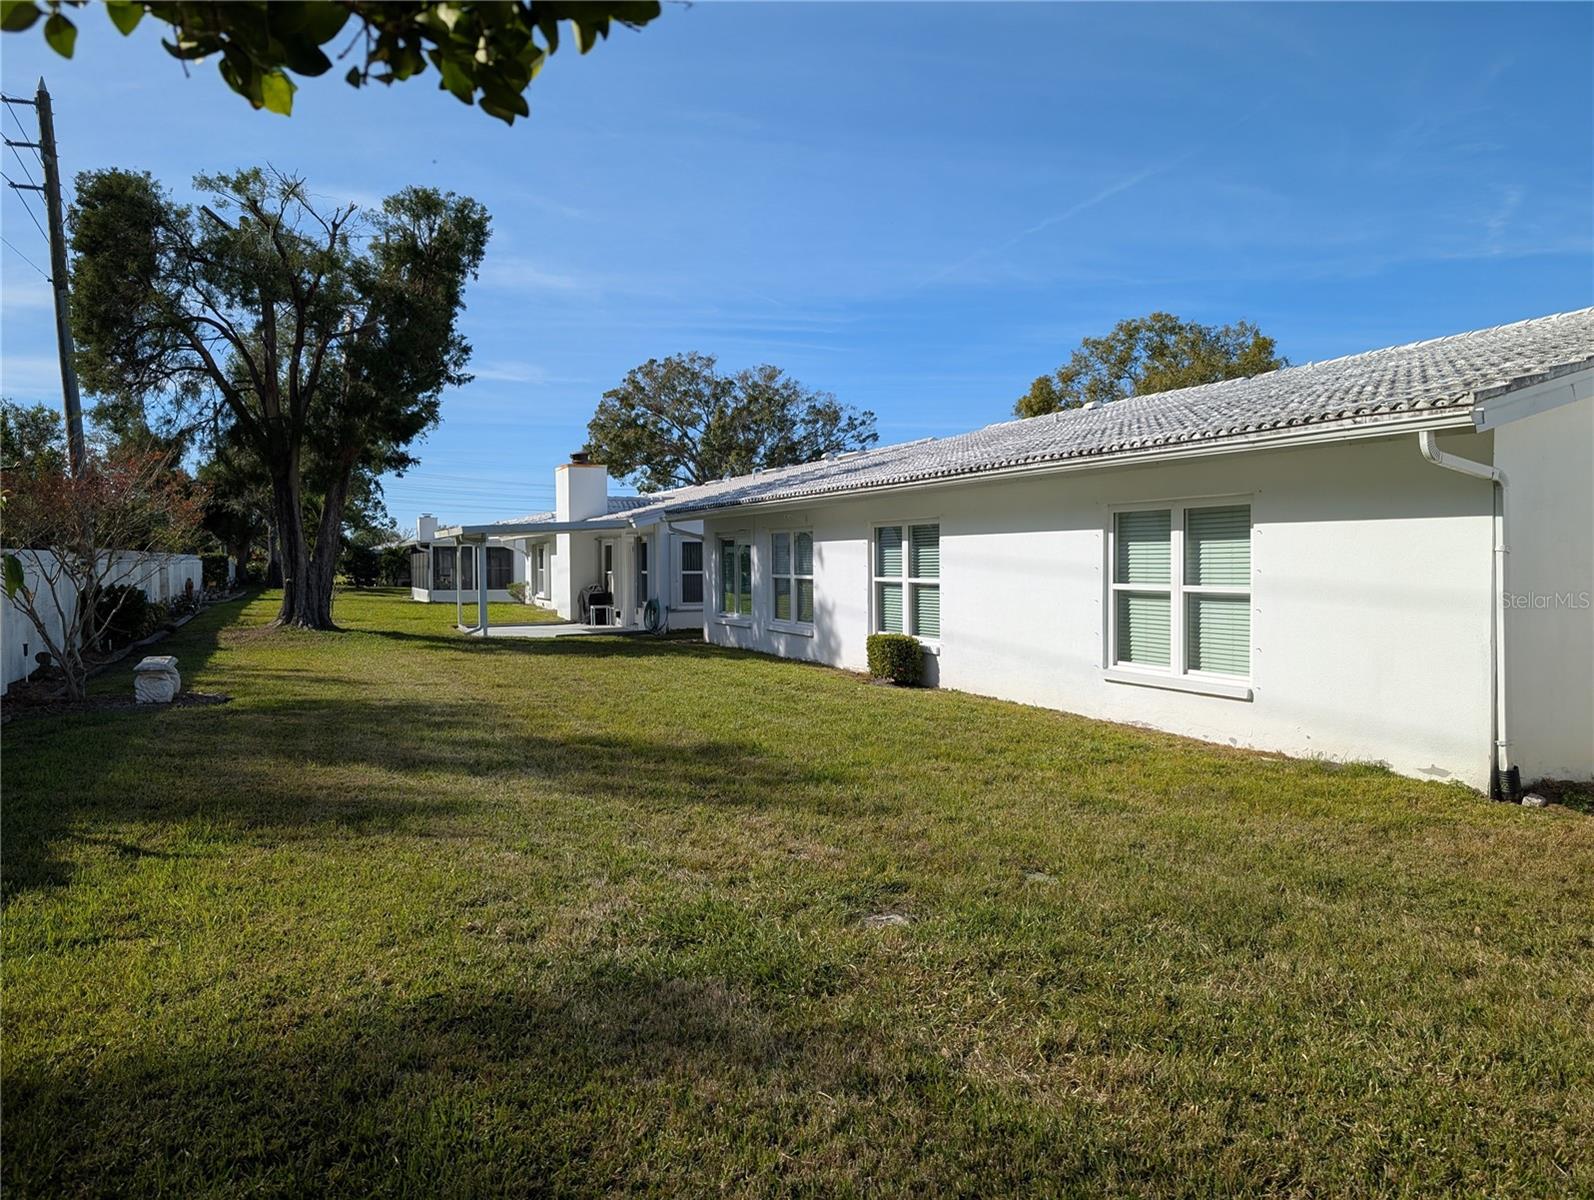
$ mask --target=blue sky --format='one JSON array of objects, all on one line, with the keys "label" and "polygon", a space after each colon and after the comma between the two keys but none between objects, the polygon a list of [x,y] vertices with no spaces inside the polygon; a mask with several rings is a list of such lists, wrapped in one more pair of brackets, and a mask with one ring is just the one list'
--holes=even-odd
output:
[{"label": "blue sky", "polygon": [[[57,60],[36,34],[0,36],[5,92],[30,94],[41,70],[51,86],[66,170],[116,165],[150,170],[183,194],[193,173],[266,161],[304,176],[325,197],[369,202],[411,182],[447,187],[479,198],[494,215],[494,236],[465,318],[477,380],[445,399],[443,424],[419,448],[422,466],[388,485],[389,508],[402,526],[426,510],[450,520],[483,520],[549,507],[553,466],[579,445],[597,397],[645,358],[689,349],[716,354],[727,369],[768,361],[877,415],[883,441],[953,433],[1002,419],[1034,376],[1057,366],[1080,337],[1157,308],[1204,321],[1256,320],[1297,363],[1594,304],[1594,107],[1589,96],[1594,5],[791,5],[677,4],[643,32],[622,31],[584,58],[561,50],[531,89],[532,118],[509,129],[435,90],[435,77],[355,92],[334,76],[303,83],[291,120],[251,111],[203,64],[187,80],[145,27],[126,43],[99,12],[83,11],[77,58]],[[0,388],[19,401],[58,399],[48,294],[38,273],[4,250]],[[5,237],[42,266],[45,245],[9,188],[2,207]]]}]

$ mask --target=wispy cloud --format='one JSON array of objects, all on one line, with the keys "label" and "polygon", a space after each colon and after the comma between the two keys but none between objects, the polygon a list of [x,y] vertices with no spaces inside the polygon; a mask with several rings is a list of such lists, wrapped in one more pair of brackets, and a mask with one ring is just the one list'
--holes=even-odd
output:
[{"label": "wispy cloud", "polygon": [[520,384],[539,386],[583,384],[591,381],[585,378],[554,374],[541,364],[515,360],[488,360],[469,368],[475,382],[486,382]]},{"label": "wispy cloud", "polygon": [[49,309],[52,303],[52,293],[50,287],[41,280],[24,280],[5,281],[0,287],[0,308],[7,312],[17,312]]},{"label": "wispy cloud", "polygon": [[58,359],[53,356],[7,354],[0,358],[0,392],[8,398],[30,401],[47,401],[60,398],[61,392],[61,379]]},{"label": "wispy cloud", "polygon": [[1023,241],[1089,211],[1157,176],[1172,171],[1193,157],[1199,148],[1193,147],[1163,162],[1150,165],[1110,183],[1062,210],[1025,227],[1000,243],[974,252],[934,273],[926,282],[933,283],[953,274],[983,258],[1001,254]]},{"label": "wispy cloud", "polygon": [[475,381],[539,384],[547,380],[547,372],[541,367],[533,363],[500,361],[473,365],[469,370]]},{"label": "wispy cloud", "polygon": [[1491,250],[1503,249],[1504,240],[1510,228],[1514,216],[1525,198],[1525,189],[1516,185],[1510,185],[1503,188],[1500,201],[1487,215],[1484,222],[1487,233],[1487,244]]},{"label": "wispy cloud", "polygon": [[596,293],[602,290],[599,278],[589,274],[551,270],[544,265],[525,258],[511,256],[489,257],[481,269],[480,282],[483,287],[526,292],[563,293]]}]

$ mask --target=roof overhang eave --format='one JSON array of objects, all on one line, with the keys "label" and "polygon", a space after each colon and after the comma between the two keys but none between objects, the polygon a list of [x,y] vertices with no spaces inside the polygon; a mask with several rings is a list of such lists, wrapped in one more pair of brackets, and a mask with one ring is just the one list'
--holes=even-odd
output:
[{"label": "roof overhang eave", "polygon": [[464,525],[438,529],[434,540],[462,539],[466,541],[516,539],[548,534],[588,531],[598,532],[625,529],[631,522],[621,519],[515,524]]},{"label": "roof overhang eave", "polygon": [[1100,470],[1224,454],[1398,435],[1419,430],[1474,429],[1473,405],[1463,402],[1452,406],[1397,413],[1368,414],[1332,422],[1294,426],[1239,435],[1131,449],[1111,453],[1039,460],[992,468],[977,469],[798,494],[721,505],[668,508],[664,511],[671,519],[700,519],[757,509],[791,508],[895,491],[1002,481],[1019,476],[1034,476],[1086,470]]}]

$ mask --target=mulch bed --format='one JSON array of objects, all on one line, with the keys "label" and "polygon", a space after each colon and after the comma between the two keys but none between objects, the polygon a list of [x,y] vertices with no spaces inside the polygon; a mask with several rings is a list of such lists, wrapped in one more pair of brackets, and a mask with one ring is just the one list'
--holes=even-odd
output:
[{"label": "mulch bed", "polygon": [[44,682],[15,684],[6,694],[0,710],[0,724],[8,724],[17,719],[45,716],[58,716],[106,710],[133,709],[152,711],[180,707],[199,707],[229,703],[232,697],[228,695],[188,691],[182,692],[169,704],[140,704],[131,696],[91,696],[80,702],[67,701],[63,697],[58,684]]}]

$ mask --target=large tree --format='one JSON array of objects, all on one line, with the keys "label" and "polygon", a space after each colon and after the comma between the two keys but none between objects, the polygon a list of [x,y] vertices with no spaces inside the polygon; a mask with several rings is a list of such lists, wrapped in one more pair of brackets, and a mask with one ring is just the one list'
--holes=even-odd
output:
[{"label": "large tree", "polygon": [[[425,73],[428,63],[440,73],[440,88],[508,123],[530,112],[523,94],[559,43],[561,21],[568,24],[584,54],[616,24],[637,28],[660,15],[658,0],[227,0],[106,0],[101,6],[123,35],[130,34],[146,15],[170,28],[163,49],[184,63],[214,58],[225,83],[257,108],[288,115],[296,87],[289,75],[320,76],[333,68],[333,57],[351,61],[345,80],[357,88],[372,80],[388,84]],[[66,12],[83,7],[87,0],[0,0],[0,30],[19,33],[42,20],[46,42],[63,57],[72,57],[78,30]]]},{"label": "large tree", "polygon": [[1031,417],[1084,405],[1264,373],[1288,365],[1287,360],[1277,354],[1274,340],[1246,321],[1218,327],[1185,321],[1169,313],[1155,312],[1147,316],[1122,320],[1104,337],[1085,337],[1066,363],[1052,374],[1038,377],[1015,405],[1016,416]]},{"label": "large tree", "polygon": [[650,360],[628,372],[622,384],[604,394],[588,426],[588,452],[618,475],[633,477],[640,488],[650,491],[706,482],[726,476],[811,461],[833,453],[865,448],[877,442],[874,413],[842,404],[831,394],[809,389],[774,366],[764,365],[727,375],[719,371],[714,356],[686,353]]},{"label": "large tree", "polygon": [[488,236],[488,216],[476,201],[428,189],[406,188],[363,217],[355,207],[317,208],[302,180],[257,169],[195,179],[211,203],[194,208],[176,203],[148,175],[113,169],[80,175],[72,213],[73,315],[82,381],[92,391],[198,422],[219,411],[239,443],[266,469],[272,493],[272,522],[284,571],[280,623],[328,629],[346,502],[359,475],[409,466],[408,445],[437,422],[441,392],[467,381],[468,345],[456,329],[465,286],[479,266]]}]

